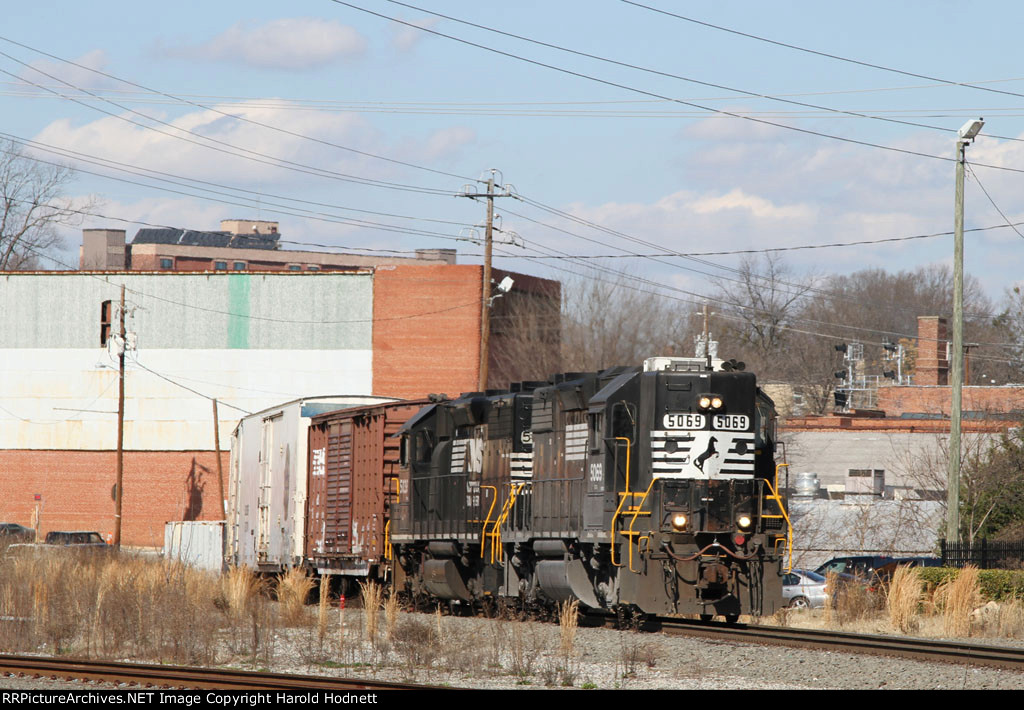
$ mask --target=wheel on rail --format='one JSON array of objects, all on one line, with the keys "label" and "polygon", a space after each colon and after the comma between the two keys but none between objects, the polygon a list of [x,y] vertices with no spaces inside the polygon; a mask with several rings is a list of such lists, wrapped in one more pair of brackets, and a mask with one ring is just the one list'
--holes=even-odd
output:
[{"label": "wheel on rail", "polygon": [[712,621],[714,617],[714,614],[703,614],[703,613],[699,615],[699,620],[704,623],[707,623]]},{"label": "wheel on rail", "polygon": [[740,614],[725,614],[724,617],[726,624],[736,624],[739,619]]},{"label": "wheel on rail", "polygon": [[810,607],[809,600],[805,597],[801,596],[797,596],[792,599],[789,605],[790,609],[806,609]]}]

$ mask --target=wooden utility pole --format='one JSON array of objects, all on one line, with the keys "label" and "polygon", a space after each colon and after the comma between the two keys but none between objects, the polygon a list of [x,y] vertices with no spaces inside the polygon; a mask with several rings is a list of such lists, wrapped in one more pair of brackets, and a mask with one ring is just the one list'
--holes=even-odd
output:
[{"label": "wooden utility pole", "polygon": [[956,146],[956,173],[954,219],[953,310],[952,363],[950,363],[951,407],[950,413],[951,423],[947,477],[947,499],[946,540],[955,543],[959,538],[960,518],[959,513],[960,495],[962,407],[962,396],[964,361],[963,322],[963,270],[964,248],[963,238],[965,153],[967,144],[973,141],[984,124],[983,118],[966,123],[959,131]]},{"label": "wooden utility pole", "polygon": [[124,413],[125,383],[126,330],[125,325],[125,287],[122,283],[120,298],[119,323],[119,377],[117,442],[115,500],[115,526],[113,538],[113,546],[119,550],[121,541],[122,519],[123,456]]},{"label": "wooden utility pole", "polygon": [[478,389],[483,392],[487,387],[489,363],[489,350],[492,266],[494,209],[493,204],[494,198],[509,196],[508,191],[495,195],[495,176],[496,170],[492,169],[487,182],[487,193],[479,193],[464,191],[461,196],[475,198],[481,197],[486,198],[487,202],[485,233],[485,248],[482,289],[481,316],[481,329],[479,363]]},{"label": "wooden utility pole", "polygon": [[214,426],[214,439],[219,491],[220,499],[222,507],[222,516],[226,521],[226,504],[224,496],[224,488],[222,468],[221,453],[219,443],[219,431],[218,400],[212,398]]},{"label": "wooden utility pole", "polygon": [[489,371],[490,300],[493,240],[493,216],[494,178],[492,170],[492,174],[488,181],[487,212],[485,234],[485,256],[483,274],[483,280],[481,328],[481,339],[479,377],[478,389],[482,391],[486,390]]}]

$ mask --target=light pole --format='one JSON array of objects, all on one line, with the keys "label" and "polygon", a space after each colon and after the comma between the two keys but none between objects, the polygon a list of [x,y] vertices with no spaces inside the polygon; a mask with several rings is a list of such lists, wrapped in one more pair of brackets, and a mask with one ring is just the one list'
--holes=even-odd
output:
[{"label": "light pole", "polygon": [[947,486],[947,506],[946,539],[951,542],[959,540],[959,494],[960,490],[963,363],[963,215],[965,156],[966,146],[973,141],[984,125],[984,119],[980,119],[967,122],[959,130],[956,145],[956,187],[955,196],[953,326],[951,377],[951,424]]}]

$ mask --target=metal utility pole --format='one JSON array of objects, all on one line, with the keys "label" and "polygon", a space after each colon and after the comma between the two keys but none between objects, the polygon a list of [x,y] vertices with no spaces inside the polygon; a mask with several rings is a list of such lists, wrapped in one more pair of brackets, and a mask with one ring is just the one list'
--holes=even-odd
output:
[{"label": "metal utility pole", "polygon": [[973,141],[984,124],[983,118],[966,123],[959,131],[956,146],[956,168],[953,289],[953,332],[951,372],[951,425],[947,482],[947,505],[946,538],[950,542],[959,540],[959,504],[961,461],[961,436],[963,369],[963,218],[965,154],[967,144]]},{"label": "metal utility pole", "polygon": [[112,544],[116,549],[120,549],[122,522],[123,453],[124,415],[125,383],[125,357],[127,347],[125,321],[125,285],[122,284],[120,297],[119,324],[119,377],[117,442],[115,500],[115,526]]},{"label": "metal utility pole", "polygon": [[487,387],[489,363],[489,348],[492,269],[493,234],[494,209],[493,202],[495,197],[505,197],[511,194],[506,189],[501,193],[495,193],[495,175],[498,171],[492,168],[487,183],[487,193],[470,192],[467,188],[460,196],[464,197],[476,198],[481,197],[486,198],[487,202],[485,233],[485,248],[482,291],[481,316],[481,331],[479,361],[479,368],[478,389],[483,392]]}]

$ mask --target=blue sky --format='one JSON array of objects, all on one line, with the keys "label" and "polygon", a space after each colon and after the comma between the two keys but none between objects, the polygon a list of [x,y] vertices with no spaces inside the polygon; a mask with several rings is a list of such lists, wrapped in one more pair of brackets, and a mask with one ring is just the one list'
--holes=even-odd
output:
[{"label": "blue sky", "polygon": [[[170,7],[105,0],[96,3],[42,2],[7,11],[0,36],[193,103],[175,102],[0,40],[0,108],[4,133],[90,156],[220,186],[172,186],[188,196],[125,182],[158,183],[106,167],[79,165],[123,181],[82,174],[69,191],[76,196],[97,195],[104,203],[83,226],[140,228],[112,218],[212,230],[223,217],[278,219],[285,240],[395,251],[454,245],[469,263],[482,249],[464,240],[484,214],[483,205],[453,196],[492,167],[527,200],[498,200],[501,225],[519,237],[499,251],[516,255],[650,252],[623,234],[671,251],[690,253],[785,247],[903,237],[952,230],[954,163],[826,138],[658,99],[653,94],[810,131],[947,159],[953,157],[955,130],[971,117],[986,117],[985,133],[967,152],[973,162],[1024,169],[1024,97],[946,84],[804,53],[651,12],[622,2],[421,3],[418,10],[379,0],[356,0],[351,4],[518,56],[610,82],[601,83],[462,44],[332,2],[179,2]],[[903,71],[1024,95],[1024,65],[1019,33],[1024,10],[1017,2],[991,2],[972,11],[952,2],[864,2],[854,6],[815,2],[686,4],[649,0],[648,4],[731,29]],[[873,265],[895,270],[951,260],[951,236],[874,245],[786,252],[793,268],[845,273]],[[966,265],[994,298],[1023,278],[1018,266],[1024,239],[1009,228],[968,233]],[[712,266],[675,259],[616,259],[604,263],[695,294],[713,291],[705,272],[726,278],[740,255],[707,256]],[[911,126],[793,105],[580,57],[432,16],[426,10],[655,71],[757,94],[936,127]],[[978,167],[975,174],[1010,221],[1024,219],[1019,201],[1024,173]],[[973,179],[966,190],[967,227],[990,227],[1004,221]],[[498,266],[557,278],[568,276],[545,263],[501,257]],[[537,202],[610,229],[605,233],[541,209]],[[411,234],[338,221],[360,219],[434,234]],[[283,213],[277,204],[320,212],[324,220]],[[205,136],[228,152],[247,151],[261,163],[199,145]],[[66,259],[76,263],[79,231],[70,232]],[[422,170],[341,149],[338,145],[420,166]],[[85,97],[67,84],[93,92],[121,106]],[[94,110],[90,106],[153,127],[148,129]],[[352,183],[352,178],[390,183],[390,187]],[[580,264],[559,262],[558,267],[579,273]],[[35,85],[84,101],[79,105]],[[296,171],[266,164],[286,160]]]}]

